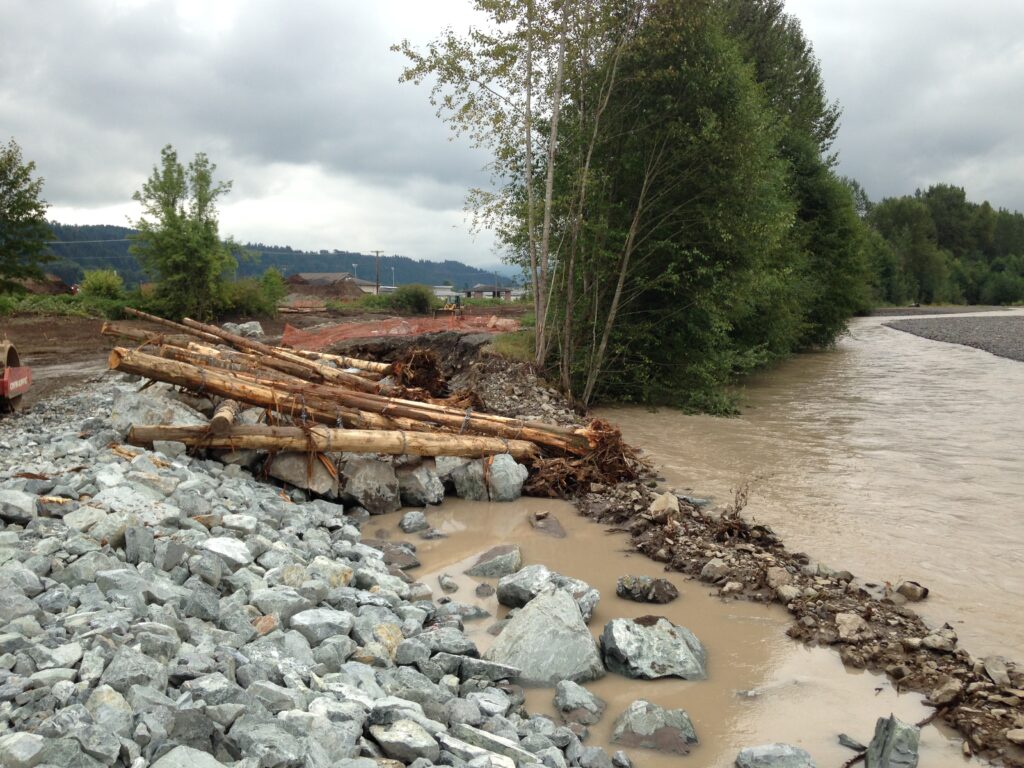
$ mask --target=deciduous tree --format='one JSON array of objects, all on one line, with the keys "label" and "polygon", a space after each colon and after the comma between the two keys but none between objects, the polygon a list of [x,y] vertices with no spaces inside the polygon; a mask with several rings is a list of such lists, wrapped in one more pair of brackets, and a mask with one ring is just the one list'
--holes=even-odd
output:
[{"label": "deciduous tree", "polygon": [[227,276],[237,267],[236,246],[232,241],[222,241],[219,235],[216,202],[231,189],[231,181],[214,181],[216,167],[204,153],[198,153],[186,168],[178,159],[177,153],[170,144],[161,150],[161,163],[153,168],[151,176],[132,198],[142,205],[143,217],[133,224],[140,232],[132,237],[131,250],[151,275],[157,278],[156,300],[167,315],[208,319],[215,310]]},{"label": "deciduous tree", "polygon": [[13,138],[5,145],[0,145],[0,293],[19,288],[17,279],[43,276],[38,264],[49,260],[45,245],[52,232],[46,220],[47,203],[41,198],[43,178],[33,178],[36,163],[23,160],[21,149]]}]

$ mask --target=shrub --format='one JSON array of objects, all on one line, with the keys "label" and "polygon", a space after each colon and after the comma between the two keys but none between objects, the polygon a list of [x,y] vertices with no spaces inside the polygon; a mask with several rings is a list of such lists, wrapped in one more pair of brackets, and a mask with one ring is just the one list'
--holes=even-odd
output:
[{"label": "shrub", "polygon": [[399,286],[396,291],[388,296],[392,308],[397,311],[408,312],[414,314],[428,314],[440,303],[429,286],[416,284]]},{"label": "shrub", "polygon": [[81,296],[90,298],[121,299],[124,295],[124,281],[114,269],[98,269],[86,271],[80,286],[79,292]]},{"label": "shrub", "polygon": [[260,288],[266,300],[272,304],[275,308],[288,293],[288,287],[280,271],[273,267],[269,267],[264,272],[260,279]]}]

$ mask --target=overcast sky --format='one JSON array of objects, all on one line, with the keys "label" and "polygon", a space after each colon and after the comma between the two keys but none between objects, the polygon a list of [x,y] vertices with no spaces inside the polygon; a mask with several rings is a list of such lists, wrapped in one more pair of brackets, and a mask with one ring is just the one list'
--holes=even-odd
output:
[{"label": "overcast sky", "polygon": [[[0,141],[13,136],[44,177],[51,218],[67,223],[124,224],[138,213],[130,198],[149,174],[163,144],[172,143],[184,160],[204,150],[235,187],[221,206],[221,231],[242,240],[314,249],[382,250],[420,258],[453,258],[480,265],[497,261],[489,234],[473,235],[462,206],[467,188],[486,183],[485,156],[450,137],[428,103],[426,88],[396,82],[404,62],[387,47],[404,37],[425,43],[446,24],[464,29],[473,17],[467,0],[0,0]],[[844,107],[839,143],[842,173],[858,178],[873,198],[902,194],[941,180],[963,185],[972,199],[989,199],[994,205],[1024,210],[1024,3],[1013,0],[790,0],[788,8],[802,20],[820,58],[829,92]]]}]

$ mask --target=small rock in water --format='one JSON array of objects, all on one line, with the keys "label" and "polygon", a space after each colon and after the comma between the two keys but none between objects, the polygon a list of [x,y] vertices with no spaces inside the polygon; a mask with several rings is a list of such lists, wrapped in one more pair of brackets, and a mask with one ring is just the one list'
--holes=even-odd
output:
[{"label": "small rock in water", "polygon": [[700,580],[715,583],[724,580],[731,574],[732,568],[721,558],[715,557],[707,561],[704,565],[700,573]]},{"label": "small rock in water", "polygon": [[554,705],[564,722],[575,722],[584,725],[591,725],[598,722],[606,707],[605,702],[582,686],[574,682],[563,680],[556,684],[554,700]]},{"label": "small rock in water", "polygon": [[914,581],[904,581],[897,587],[896,592],[904,597],[908,600],[913,602],[917,602],[925,599],[929,593],[929,589]]},{"label": "small rock in water", "polygon": [[1006,659],[999,656],[988,656],[983,661],[984,669],[993,682],[1000,686],[1009,687],[1011,683],[1007,667]]},{"label": "small rock in water", "polygon": [[405,514],[402,518],[399,524],[400,529],[406,533],[413,533],[425,530],[430,527],[423,510],[414,510]]},{"label": "small rock in water", "polygon": [[698,739],[688,714],[683,709],[666,709],[642,699],[633,702],[616,720],[613,729],[611,741],[625,746],[640,747],[678,754],[688,754],[692,745],[698,743]]},{"label": "small rock in water", "polygon": [[540,511],[532,514],[528,518],[529,522],[532,527],[539,532],[557,538],[566,538],[567,534],[565,530],[557,518],[546,511]]},{"label": "small rock in water", "polygon": [[838,743],[842,746],[857,752],[863,752],[868,748],[863,744],[844,733],[838,735]]},{"label": "small rock in water", "polygon": [[810,754],[801,748],[781,743],[775,743],[743,749],[737,756],[735,762],[736,768],[816,768]]},{"label": "small rock in water", "polygon": [[920,729],[915,726],[907,724],[890,715],[890,718],[879,718],[876,723],[874,736],[868,747],[865,762],[866,768],[915,768],[918,764],[918,753],[920,734]]},{"label": "small rock in water", "polygon": [[667,492],[656,496],[650,505],[648,512],[655,522],[663,522],[668,518],[674,514],[678,514],[679,510],[679,502],[677,497],[671,493]]},{"label": "small rock in water", "polygon": [[438,578],[439,585],[443,591],[450,594],[458,591],[459,586],[453,577],[448,574],[441,574]]},{"label": "small rock in water", "polygon": [[679,596],[678,589],[670,582],[662,578],[654,578],[647,576],[636,576],[628,575],[619,578],[616,587],[616,594],[620,597],[638,602],[642,602],[663,604],[670,602]]},{"label": "small rock in water", "polygon": [[950,703],[957,699],[962,695],[964,688],[963,683],[955,678],[950,677],[946,677],[946,679],[929,694],[928,698],[933,704],[940,705],[945,705]]},{"label": "small rock in water", "polygon": [[493,585],[486,583],[479,583],[475,589],[475,594],[481,598],[486,598],[495,594],[495,589]]}]

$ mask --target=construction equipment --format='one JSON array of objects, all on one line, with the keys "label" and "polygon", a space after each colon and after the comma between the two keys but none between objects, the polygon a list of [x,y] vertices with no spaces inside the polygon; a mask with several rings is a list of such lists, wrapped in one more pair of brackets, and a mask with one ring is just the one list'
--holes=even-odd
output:
[{"label": "construction equipment", "polygon": [[18,409],[22,396],[32,383],[32,373],[30,367],[20,366],[20,358],[14,345],[5,337],[0,340],[0,413],[11,412]]},{"label": "construction equipment", "polygon": [[437,318],[439,314],[444,315],[446,314],[458,318],[462,318],[464,314],[461,302],[461,296],[456,295],[449,300],[440,308],[434,310],[433,317]]}]

